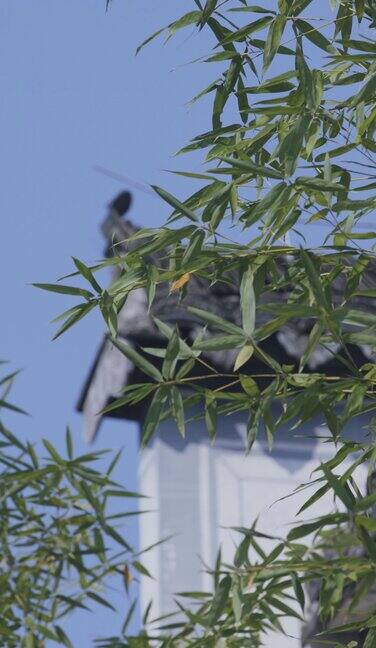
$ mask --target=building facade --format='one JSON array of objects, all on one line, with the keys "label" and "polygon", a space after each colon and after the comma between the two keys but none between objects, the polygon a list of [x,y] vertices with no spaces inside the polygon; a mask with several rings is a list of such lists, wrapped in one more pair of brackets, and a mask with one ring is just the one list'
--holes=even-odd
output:
[{"label": "building facade", "polygon": [[[255,443],[249,456],[244,452],[246,421],[242,414],[222,418],[219,422],[217,437],[213,443],[209,441],[202,420],[194,418],[188,425],[186,439],[180,437],[172,421],[163,421],[150,445],[139,455],[139,491],[150,498],[152,512],[140,517],[140,549],[168,538],[145,555],[145,564],[156,579],[141,579],[141,603],[145,608],[152,599],[152,617],[158,617],[175,609],[174,596],[181,591],[210,591],[213,583],[207,568],[212,568],[220,547],[225,561],[231,562],[240,536],[235,527],[249,527],[257,518],[259,530],[274,535],[284,535],[307,494],[302,493],[287,497],[300,485],[309,481],[313,470],[330,456],[330,449],[317,438],[330,435],[320,420],[314,420],[296,430],[285,429],[278,433],[272,450],[262,435]],[[152,320],[153,314],[178,326],[187,339],[194,336],[198,323],[179,304],[176,298],[161,288],[157,293],[150,313],[147,307],[146,294],[141,290],[132,292],[119,316],[119,336],[133,347],[156,346],[164,344]],[[123,387],[141,379],[136,368],[105,337],[83,391],[79,406],[84,415],[85,434],[88,441],[93,440],[101,423],[97,413],[115,398]],[[212,310],[235,323],[239,317],[239,295],[215,287],[209,291],[207,285],[196,280],[191,282],[186,299],[189,304]],[[296,363],[304,349],[308,337],[307,323],[298,321],[278,331],[268,343],[273,346],[272,354],[285,364]],[[121,208],[114,209],[113,203],[103,229],[109,242],[122,240],[135,231],[133,225],[121,219]],[[286,637],[270,635],[266,648],[299,648],[302,644],[300,622],[290,620],[285,626]],[[310,359],[309,370],[324,370],[328,372],[339,370],[328,349],[318,348]],[[230,352],[212,352],[207,355],[211,363],[223,370],[233,367],[234,359]],[[122,408],[113,414],[124,419],[142,421],[143,406]],[[332,500],[323,498],[309,512],[309,518],[332,510]],[[365,362],[371,353],[368,349],[353,349],[359,360]],[[357,420],[348,431],[349,435],[359,439],[359,424]],[[260,371],[260,366],[251,366],[252,372]]]}]

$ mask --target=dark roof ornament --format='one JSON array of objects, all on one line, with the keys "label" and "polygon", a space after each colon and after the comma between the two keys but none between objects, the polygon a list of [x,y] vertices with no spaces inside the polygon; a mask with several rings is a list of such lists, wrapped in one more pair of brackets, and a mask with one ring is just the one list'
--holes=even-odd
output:
[{"label": "dark roof ornament", "polygon": [[132,197],[129,191],[123,191],[116,196],[113,201],[110,202],[109,205],[111,212],[115,212],[119,217],[123,217],[129,210],[132,203]]}]

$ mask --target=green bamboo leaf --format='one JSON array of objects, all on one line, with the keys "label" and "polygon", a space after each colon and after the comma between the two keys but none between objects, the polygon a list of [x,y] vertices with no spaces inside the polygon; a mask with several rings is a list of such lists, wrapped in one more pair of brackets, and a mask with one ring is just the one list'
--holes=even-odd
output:
[{"label": "green bamboo leaf", "polygon": [[251,6],[238,7],[234,7],[229,9],[228,11],[231,12],[237,12],[244,13],[242,12],[253,13],[275,14],[275,12],[266,8],[256,5],[249,5]]},{"label": "green bamboo leaf", "polygon": [[27,412],[15,405],[9,402],[2,399],[0,399],[0,409],[2,408],[7,409],[16,413],[27,415]]},{"label": "green bamboo leaf", "polygon": [[304,613],[305,603],[305,596],[303,587],[299,578],[298,574],[292,572],[291,576],[292,582],[293,587],[296,598],[301,608],[303,613]]},{"label": "green bamboo leaf", "polygon": [[220,43],[222,46],[231,43],[244,41],[252,34],[263,29],[272,22],[273,18],[270,16],[266,16],[257,20],[234,32],[230,32]]},{"label": "green bamboo leaf", "polygon": [[315,503],[330,491],[330,486],[331,485],[327,484],[318,489],[300,508],[298,512],[298,514],[302,513]]},{"label": "green bamboo leaf", "polygon": [[252,268],[250,267],[243,273],[240,288],[240,301],[242,317],[242,326],[247,336],[252,336],[255,328],[256,314],[256,303],[254,289],[253,285],[254,277]]},{"label": "green bamboo leaf", "polygon": [[[349,211],[356,212],[365,210],[365,212],[369,211],[373,209],[376,203],[376,199],[374,197],[370,197],[370,198],[362,200],[340,200],[334,204],[332,208],[334,212]],[[353,236],[358,236],[358,233],[352,233]],[[365,234],[368,239],[369,233],[365,232]],[[371,233],[371,237],[373,238],[373,233]]]},{"label": "green bamboo leaf", "polygon": [[260,166],[254,163],[250,160],[245,160],[236,158],[222,157],[220,159],[225,162],[232,166],[234,169],[238,169],[246,172],[259,175],[262,177],[267,177],[277,179],[283,179],[283,174],[280,172],[269,167],[264,166]]},{"label": "green bamboo leaf", "polygon": [[105,532],[110,536],[119,544],[129,551],[133,551],[131,547],[117,530],[111,527],[107,524],[102,524],[102,527]]},{"label": "green bamboo leaf", "polygon": [[367,393],[367,385],[357,384],[353,386],[351,393],[348,398],[342,416],[344,421],[349,419],[356,414],[360,413],[362,411],[363,403]]},{"label": "green bamboo leaf", "polygon": [[34,635],[32,632],[28,632],[25,637],[25,648],[37,648],[37,643]]},{"label": "green bamboo leaf", "polygon": [[208,623],[209,627],[213,626],[218,622],[224,611],[228,602],[232,583],[232,578],[228,575],[221,579],[217,587],[214,595],[213,600],[208,613]]},{"label": "green bamboo leaf", "polygon": [[260,200],[243,213],[243,217],[245,224],[249,227],[256,222],[271,209],[275,209],[279,205],[282,200],[282,196],[286,188],[290,188],[283,182],[273,186],[267,194]]},{"label": "green bamboo leaf", "polygon": [[269,28],[264,50],[263,61],[263,75],[266,72],[273,60],[278,50],[283,33],[286,23],[286,16],[278,15],[273,21]]},{"label": "green bamboo leaf", "polygon": [[49,453],[52,458],[57,464],[61,465],[65,465],[66,462],[64,460],[59,454],[52,444],[47,440],[43,438],[43,444]]},{"label": "green bamboo leaf", "polygon": [[317,107],[314,84],[313,75],[306,62],[303,51],[301,37],[297,39],[296,48],[296,68],[301,87],[303,91],[307,107],[311,110],[315,110]]},{"label": "green bamboo leaf", "polygon": [[236,372],[252,357],[254,350],[254,348],[252,344],[248,343],[246,343],[241,349],[238,354],[235,361],[234,368],[234,372]]},{"label": "green bamboo leaf", "polygon": [[305,37],[318,47],[324,51],[330,53],[336,53],[337,51],[335,47],[331,43],[319,29],[316,29],[306,21],[300,18],[293,22],[300,32],[301,36]]},{"label": "green bamboo leaf", "polygon": [[141,575],[146,576],[149,578],[152,578],[152,576],[148,570],[140,561],[136,560],[132,561],[132,563],[133,566]]},{"label": "green bamboo leaf", "polygon": [[[214,91],[218,86],[221,81],[219,77],[218,79],[216,79],[194,96],[192,98],[189,103],[191,106],[204,96]],[[210,62],[210,59],[207,59],[207,62]],[[196,146],[200,147],[199,145]]]},{"label": "green bamboo leaf", "polygon": [[131,604],[128,611],[122,626],[122,630],[121,630],[123,635],[125,634],[128,627],[132,619],[137,606],[137,599],[135,599]]},{"label": "green bamboo leaf", "polygon": [[257,437],[257,434],[259,430],[261,415],[261,411],[260,409],[255,412],[251,410],[249,416],[247,423],[246,438],[247,436],[246,447],[247,453],[249,453]]},{"label": "green bamboo leaf", "polygon": [[189,218],[189,219],[193,221],[197,221],[198,219],[194,212],[193,212],[177,199],[165,190],[154,185],[152,185],[152,189],[166,202],[173,207],[177,212],[182,214]]},{"label": "green bamboo leaf", "polygon": [[348,143],[350,144],[343,145],[327,151],[316,156],[316,161],[319,162],[324,161],[327,155],[331,158],[338,157],[354,149],[358,146],[358,143]]},{"label": "green bamboo leaf", "polygon": [[[160,332],[169,340],[170,340],[174,332],[174,328],[170,327],[164,322],[153,316],[153,320],[157,327]],[[193,351],[185,341],[179,338],[180,353],[181,357],[191,358],[195,355]]]},{"label": "green bamboo leaf", "polygon": [[140,384],[129,386],[129,391],[123,396],[121,396],[113,401],[108,405],[101,410],[98,414],[102,415],[122,408],[129,404],[133,405],[148,397],[155,389],[155,383],[147,384]]},{"label": "green bamboo leaf", "polygon": [[355,509],[357,511],[364,511],[371,508],[376,502],[376,493],[372,493],[372,494],[367,496],[356,502]]},{"label": "green bamboo leaf", "polygon": [[202,11],[192,11],[185,14],[180,18],[169,25],[168,29],[169,29],[169,38],[179,30],[193,24],[199,24],[202,16]]},{"label": "green bamboo leaf", "polygon": [[62,325],[54,335],[52,339],[55,340],[58,338],[70,328],[83,318],[97,306],[97,300],[93,301],[76,306],[74,312],[66,319]]},{"label": "green bamboo leaf", "polygon": [[274,371],[278,373],[282,372],[282,368],[278,361],[270,355],[263,349],[260,347],[255,345],[255,354],[267,365],[271,367]]},{"label": "green bamboo leaf", "polygon": [[349,510],[353,510],[355,506],[356,502],[354,495],[351,492],[347,484],[343,484],[325,465],[322,465],[322,470],[328,483],[338,497]]},{"label": "green bamboo leaf", "polygon": [[251,540],[251,536],[246,535],[241,542],[237,548],[234,559],[234,566],[238,568],[247,563],[248,561],[248,555],[250,547]]},{"label": "green bamboo leaf", "polygon": [[323,322],[317,321],[312,328],[309,335],[307,344],[305,349],[301,357],[299,365],[299,371],[302,371],[305,365],[316,348],[319,342],[324,331]]},{"label": "green bamboo leaf", "polygon": [[315,177],[315,178],[301,176],[296,178],[295,183],[299,186],[315,189],[326,192],[345,191],[346,187],[342,184],[333,182],[329,182],[323,179]]},{"label": "green bamboo leaf", "polygon": [[101,596],[95,592],[91,591],[86,591],[86,596],[103,606],[112,610],[112,611],[116,611],[114,607],[105,599]]},{"label": "green bamboo leaf", "polygon": [[[287,92],[295,89],[295,85],[287,81],[276,82],[272,84],[270,81],[266,81],[266,82],[256,86],[248,86],[243,90],[247,94],[271,94]],[[250,110],[247,111],[250,112]]]},{"label": "green bamboo leaf", "polygon": [[208,20],[209,18],[215,10],[218,3],[218,0],[207,0],[203,9],[200,24],[200,28],[202,28]]},{"label": "green bamboo leaf", "polygon": [[350,39],[342,42],[347,47],[365,52],[371,52],[376,53],[376,44],[365,40]]},{"label": "green bamboo leaf", "polygon": [[273,154],[273,158],[278,157],[287,177],[293,174],[296,168],[303,146],[303,140],[310,125],[311,117],[305,113],[296,120],[293,127],[284,138]]},{"label": "green bamboo leaf", "polygon": [[238,105],[240,116],[244,125],[247,123],[249,110],[250,110],[247,96],[245,89],[244,83],[241,74],[238,78],[237,90],[236,94],[237,94]]},{"label": "green bamboo leaf", "polygon": [[179,333],[176,327],[175,327],[171,336],[168,343],[166,351],[165,357],[162,368],[162,374],[165,379],[172,378],[174,368],[179,355],[180,349],[180,342]]},{"label": "green bamboo leaf", "polygon": [[321,517],[313,522],[303,524],[293,528],[288,534],[288,540],[291,541],[297,540],[301,538],[311,534],[325,526],[330,525],[335,525],[339,524],[348,520],[348,516],[345,514],[337,513]]},{"label": "green bamboo leaf", "polygon": [[358,533],[361,539],[361,541],[371,559],[376,560],[376,543],[374,539],[364,526],[359,525],[358,528]]},{"label": "green bamboo leaf", "polygon": [[176,422],[178,429],[180,433],[183,438],[185,437],[185,425],[184,408],[183,399],[180,391],[176,386],[172,386],[171,391],[171,401],[173,416]]},{"label": "green bamboo leaf", "polygon": [[299,621],[303,621],[303,619],[300,614],[297,613],[293,608],[289,606],[281,600],[278,599],[274,597],[270,597],[267,602],[273,607],[282,612],[286,616],[298,619]]},{"label": "green bamboo leaf", "polygon": [[136,51],[136,55],[148,44],[166,30],[166,28],[160,28],[155,32],[148,37],[137,47]]},{"label": "green bamboo leaf", "polygon": [[59,284],[37,283],[33,283],[32,285],[43,290],[52,292],[74,296],[80,296],[85,298],[89,300],[94,297],[93,293],[87,290],[81,288]]},{"label": "green bamboo leaf", "polygon": [[54,629],[58,637],[61,644],[62,645],[66,646],[66,648],[73,648],[73,646],[65,632],[64,632],[60,626],[54,625]]},{"label": "green bamboo leaf", "polygon": [[190,358],[184,362],[176,373],[176,377],[175,375],[176,380],[180,380],[189,374],[193,368],[195,366],[196,362],[194,358]]},{"label": "green bamboo leaf", "polygon": [[266,558],[265,560],[265,564],[270,564],[276,560],[281,554],[285,548],[285,544],[282,542],[275,546],[274,548]]},{"label": "green bamboo leaf", "polygon": [[200,339],[195,341],[193,345],[193,349],[203,351],[212,351],[238,348],[245,343],[244,333],[241,335],[220,335],[212,336],[206,339]]},{"label": "green bamboo leaf", "polygon": [[123,343],[121,340],[113,338],[111,341],[120,351],[124,355],[133,363],[144,373],[152,378],[158,382],[162,382],[163,378],[161,372],[153,365],[130,346]]},{"label": "green bamboo leaf", "polygon": [[368,79],[364,85],[361,89],[359,93],[358,93],[351,99],[350,104],[353,108],[363,102],[373,101],[376,93],[376,73],[373,73]]},{"label": "green bamboo leaf", "polygon": [[205,390],[205,421],[209,437],[212,441],[215,438],[217,425],[217,406],[216,397],[213,391]]},{"label": "green bamboo leaf", "polygon": [[219,329],[227,332],[233,335],[239,335],[243,336],[244,334],[242,329],[231,322],[230,322],[211,312],[207,311],[194,307],[189,306],[187,310],[191,313],[210,324]]},{"label": "green bamboo leaf", "polygon": [[225,51],[232,52],[237,56],[237,52],[231,40],[227,43],[224,43],[224,40],[229,37],[232,32],[212,16],[208,19],[207,23],[220,45],[222,46]]},{"label": "green bamboo leaf", "polygon": [[326,293],[325,293],[320,279],[320,275],[315,266],[312,255],[308,252],[304,250],[301,250],[300,255],[308,280],[310,286],[313,294],[316,300],[317,305],[325,308],[328,310],[330,309],[330,305],[327,298]]},{"label": "green bamboo leaf", "polygon": [[188,245],[184,253],[182,260],[182,269],[193,260],[200,255],[205,238],[205,232],[202,230],[197,230],[192,236]]},{"label": "green bamboo leaf", "polygon": [[212,124],[214,130],[220,129],[222,125],[221,118],[222,113],[227,101],[229,95],[224,89],[223,85],[217,86],[217,88],[213,105]]},{"label": "green bamboo leaf", "polygon": [[233,583],[232,590],[232,594],[231,599],[233,612],[234,614],[235,622],[237,626],[240,624],[242,617],[242,611],[243,607],[242,598],[242,592],[240,582],[239,580]]},{"label": "green bamboo leaf", "polygon": [[240,374],[239,377],[241,385],[246,394],[253,397],[257,396],[259,393],[259,389],[256,382],[251,376],[244,374]]},{"label": "green bamboo leaf", "polygon": [[365,528],[368,532],[374,533],[376,530],[376,521],[374,518],[363,516],[355,516],[355,520],[356,524],[361,526]]},{"label": "green bamboo leaf", "polygon": [[239,56],[232,59],[229,67],[226,74],[223,87],[228,96],[232,91],[233,91],[239,77],[242,67],[242,60],[240,56]]},{"label": "green bamboo leaf", "polygon": [[74,263],[78,271],[92,286],[95,291],[100,294],[102,290],[95,277],[91,269],[78,259],[74,257],[72,257]]},{"label": "green bamboo leaf", "polygon": [[155,393],[147,412],[142,428],[141,441],[141,447],[145,447],[152,437],[161,418],[162,412],[167,396],[167,394],[164,388],[158,388]]},{"label": "green bamboo leaf", "polygon": [[73,458],[73,446],[71,433],[69,427],[67,427],[66,430],[66,446],[68,457],[71,461]]}]

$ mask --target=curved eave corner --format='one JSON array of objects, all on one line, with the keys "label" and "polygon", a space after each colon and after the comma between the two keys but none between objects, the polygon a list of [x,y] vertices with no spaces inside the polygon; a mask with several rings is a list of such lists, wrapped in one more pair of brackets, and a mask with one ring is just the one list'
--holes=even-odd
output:
[{"label": "curved eave corner", "polygon": [[[134,368],[132,363],[116,348],[108,338],[105,338],[95,360],[84,387],[77,406],[78,410],[83,413],[84,423],[84,434],[85,440],[89,443],[94,441],[100,427],[102,416],[99,412],[114,398],[118,396],[119,392],[128,384],[130,376]],[[130,345],[128,340],[122,338],[123,341]]]}]

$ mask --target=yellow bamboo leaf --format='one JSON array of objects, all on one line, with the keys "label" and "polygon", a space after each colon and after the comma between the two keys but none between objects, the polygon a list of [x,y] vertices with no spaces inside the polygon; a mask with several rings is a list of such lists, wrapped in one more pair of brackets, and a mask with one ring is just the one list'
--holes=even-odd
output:
[{"label": "yellow bamboo leaf", "polygon": [[188,273],[185,273],[180,277],[176,280],[171,283],[170,292],[176,292],[181,288],[189,281],[191,274],[191,273],[186,272]]},{"label": "yellow bamboo leaf", "polygon": [[128,566],[129,565],[125,565],[123,571],[123,573],[124,579],[127,585],[131,584],[134,579],[133,575]]},{"label": "yellow bamboo leaf", "polygon": [[247,591],[250,591],[252,588],[254,581],[256,573],[251,573],[247,581],[246,587]]}]

